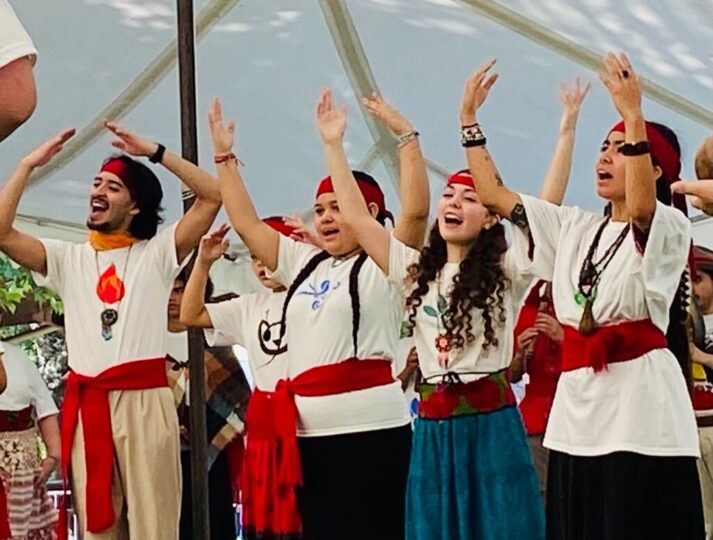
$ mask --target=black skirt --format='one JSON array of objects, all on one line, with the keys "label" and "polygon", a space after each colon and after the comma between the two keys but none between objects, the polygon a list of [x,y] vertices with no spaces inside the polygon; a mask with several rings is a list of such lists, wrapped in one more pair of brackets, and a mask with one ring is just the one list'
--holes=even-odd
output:
[{"label": "black skirt", "polygon": [[298,492],[298,500],[303,522],[304,540],[400,540],[404,538],[405,521],[405,499],[412,435],[411,425],[398,428],[324,437],[300,437],[299,442],[304,485]]},{"label": "black skirt", "polygon": [[573,456],[551,450],[549,462],[547,492],[547,540],[704,540],[704,526],[701,495],[695,457],[658,457],[625,452],[618,452],[603,456],[589,457]]}]

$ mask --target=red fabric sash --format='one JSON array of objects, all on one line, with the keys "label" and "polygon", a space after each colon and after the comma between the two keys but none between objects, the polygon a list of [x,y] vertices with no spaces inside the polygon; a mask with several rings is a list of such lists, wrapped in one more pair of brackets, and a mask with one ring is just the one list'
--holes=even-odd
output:
[{"label": "red fabric sash", "polygon": [[614,325],[598,327],[591,335],[585,336],[573,327],[564,326],[565,337],[562,346],[562,365],[563,371],[570,371],[584,367],[592,367],[596,373],[603,370],[611,363],[624,362],[638,358],[653,350],[667,348],[667,339],[664,333],[653,324],[649,318],[637,321],[627,322]]},{"label": "red fabric sash", "polygon": [[338,363],[309,369],[291,380],[280,380],[274,393],[254,390],[248,406],[247,417],[247,441],[241,478],[244,526],[248,533],[262,533],[269,532],[276,535],[301,532],[301,522],[294,488],[302,484],[302,475],[296,430],[298,414],[294,399],[295,395],[311,397],[333,395],[390,384],[394,382],[390,362],[386,360],[368,359],[349,359]]},{"label": "red fabric sash", "polygon": [[12,538],[12,533],[9,521],[8,503],[7,494],[2,480],[0,477],[0,538]]},{"label": "red fabric sash", "polygon": [[[65,486],[65,494],[74,436],[80,413],[82,419],[84,439],[87,482],[85,495],[88,531],[95,533],[108,529],[115,521],[111,493],[114,458],[114,449],[108,393],[117,390],[140,390],[167,387],[168,383],[164,357],[125,363],[107,370],[94,377],[83,376],[71,371],[66,383],[65,396],[62,408],[61,444],[62,448],[62,475]],[[68,533],[66,497],[59,514],[58,533],[60,540],[66,540]]]}]

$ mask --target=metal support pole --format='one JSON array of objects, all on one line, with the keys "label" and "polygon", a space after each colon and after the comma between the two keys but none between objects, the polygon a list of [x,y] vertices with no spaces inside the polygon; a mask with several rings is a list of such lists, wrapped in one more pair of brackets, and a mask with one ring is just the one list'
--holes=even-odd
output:
[{"label": "metal support pole", "polygon": [[[209,540],[210,536],[208,504],[207,435],[205,409],[205,382],[203,339],[200,330],[194,328],[188,330],[189,352],[190,447],[191,451],[191,487],[193,522],[193,540]],[[177,0],[178,37],[178,65],[180,92],[181,130],[182,152],[184,158],[194,163],[198,163],[195,70],[195,30],[192,0]],[[184,185],[184,212],[188,211],[194,201],[194,195],[186,193]]]}]

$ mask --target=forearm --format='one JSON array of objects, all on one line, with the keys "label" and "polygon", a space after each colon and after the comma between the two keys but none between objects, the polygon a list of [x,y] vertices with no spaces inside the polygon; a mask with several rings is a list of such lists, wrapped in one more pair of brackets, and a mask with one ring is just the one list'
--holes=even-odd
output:
[{"label": "forearm", "polygon": [[[366,219],[373,220],[372,216],[362,194],[352,173],[341,141],[324,143],[324,150],[328,168],[341,213],[348,224],[353,227],[357,226],[359,222]],[[358,229],[354,229],[358,234]]]},{"label": "forearm", "polygon": [[509,373],[511,382],[515,383],[519,382],[522,378],[524,373],[524,354],[522,350],[518,350],[513,356],[511,363],[509,367]]},{"label": "forearm", "polygon": [[475,181],[476,190],[481,203],[491,211],[506,219],[513,219],[513,211],[518,205],[522,207],[520,198],[518,194],[510,191],[504,186],[494,162],[485,146],[466,147],[466,156],[469,170]]},{"label": "forearm", "polygon": [[560,130],[553,156],[546,174],[540,194],[540,199],[559,205],[562,203],[566,192],[571,168],[575,138],[575,126],[576,118],[572,119],[566,118],[567,112],[561,121],[564,125]]},{"label": "forearm", "polygon": [[[38,421],[38,426],[43,441],[47,449],[47,455],[58,460],[62,458],[61,453],[60,430],[59,428],[58,415],[52,415],[47,417],[43,418]],[[68,455],[63,458],[69,459]]]},{"label": "forearm", "polygon": [[400,194],[401,210],[400,217],[412,222],[427,221],[429,217],[430,199],[430,190],[426,165],[419,142],[417,136],[399,149],[399,159],[401,171],[400,178]]},{"label": "forearm", "polygon": [[698,350],[693,353],[693,361],[711,369],[713,369],[713,354],[707,353]]},{"label": "forearm", "polygon": [[189,326],[210,327],[204,324],[207,312],[205,305],[205,293],[209,275],[210,265],[207,263],[198,259],[195,264],[188,280],[181,303],[180,314],[180,319],[182,323]]},{"label": "forearm", "polygon": [[[625,191],[627,212],[631,221],[643,230],[647,230],[651,223],[656,205],[656,191],[654,174],[650,153],[638,156],[627,156],[625,162]],[[645,120],[641,113],[624,119],[626,143],[635,143],[647,139]]]},{"label": "forearm", "polygon": [[13,225],[21,197],[25,189],[32,171],[31,167],[21,162],[15,170],[12,175],[0,191],[0,237],[4,236],[12,231]]},{"label": "forearm", "polygon": [[221,194],[219,186],[214,177],[207,172],[191,162],[167,150],[164,154],[161,164],[181,180],[191,191],[195,193],[197,199],[205,201],[213,202],[217,204],[221,204]]}]

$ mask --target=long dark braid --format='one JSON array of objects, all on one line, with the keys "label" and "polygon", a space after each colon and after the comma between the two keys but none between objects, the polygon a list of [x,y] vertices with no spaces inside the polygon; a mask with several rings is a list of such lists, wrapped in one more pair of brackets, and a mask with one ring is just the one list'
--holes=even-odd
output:
[{"label": "long dark braid", "polygon": [[[352,312],[352,338],[354,349],[354,355],[357,356],[358,352],[358,333],[360,326],[360,311],[359,284],[358,279],[360,271],[368,257],[367,253],[363,252],[359,254],[350,271],[349,280],[349,292],[351,300]],[[283,305],[280,326],[280,334],[278,340],[278,346],[281,346],[286,330],[286,316],[290,301],[301,284],[312,274],[319,264],[330,257],[329,253],[322,251],[314,256],[297,275],[289,288]]]},{"label": "long dark braid", "polygon": [[360,301],[358,287],[359,285],[358,280],[359,272],[369,256],[363,251],[358,257],[353,266],[350,272],[349,283],[349,292],[351,300],[352,310],[352,337],[355,357],[358,356],[358,333],[360,326]]},{"label": "long dark braid", "polygon": [[[480,310],[484,324],[485,350],[499,345],[495,330],[496,325],[505,323],[504,295],[509,283],[502,266],[502,256],[508,248],[503,225],[498,224],[487,230],[482,230],[465,258],[461,261],[458,274],[455,276],[449,304],[443,316],[443,321],[447,336],[453,340],[453,345],[457,348],[462,348],[474,341],[472,318],[474,309]],[[428,245],[423,248],[418,262],[409,268],[409,280],[416,285],[406,301],[409,324],[413,329],[418,308],[422,305],[424,295],[428,292],[447,260],[446,244],[440,233],[437,222],[431,230]]]},{"label": "long dark braid", "polygon": [[284,303],[282,308],[280,324],[280,331],[277,343],[278,348],[282,346],[282,341],[286,332],[286,315],[289,304],[292,298],[300,285],[308,278],[321,262],[329,258],[330,254],[325,251],[321,251],[311,258],[308,262],[297,275],[288,289]]}]

